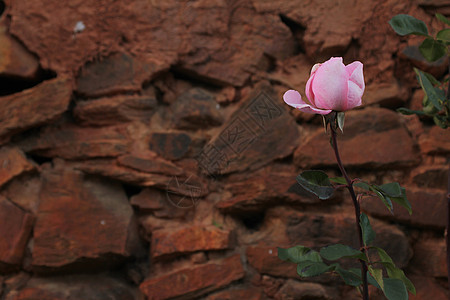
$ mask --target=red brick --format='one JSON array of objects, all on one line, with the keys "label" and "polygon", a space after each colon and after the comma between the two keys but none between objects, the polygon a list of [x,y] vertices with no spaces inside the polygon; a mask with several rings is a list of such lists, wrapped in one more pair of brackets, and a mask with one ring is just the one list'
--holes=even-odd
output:
[{"label": "red brick", "polygon": [[185,296],[189,298],[194,298],[228,285],[232,282],[243,278],[245,274],[241,261],[240,255],[236,254],[219,262],[214,262],[201,265],[196,265],[192,267],[172,272],[172,273],[152,278],[146,279],[140,286],[141,291],[146,295],[149,300],[159,300],[170,299],[174,297]]},{"label": "red brick", "polygon": [[410,279],[414,285],[416,289],[416,295],[409,294],[409,299],[412,300],[448,300],[450,295],[449,296],[449,291],[444,289],[440,284],[434,280],[428,277],[422,276],[411,276]]},{"label": "red brick", "polygon": [[52,122],[58,118],[61,114],[67,110],[72,94],[72,87],[69,80],[62,78],[58,78],[49,80],[29,89],[8,96],[0,97],[0,118],[2,121],[0,124],[0,136],[8,137],[12,135],[30,128]]},{"label": "red brick", "polygon": [[426,130],[419,138],[419,145],[422,153],[429,154],[446,154],[450,153],[450,130],[446,129],[439,128],[438,126],[434,126]]},{"label": "red brick", "polygon": [[8,28],[3,21],[0,25],[0,76],[5,77],[12,76],[10,77],[32,79],[37,75],[39,67],[39,60],[32,54],[17,40],[7,32]]},{"label": "red brick", "polygon": [[106,126],[129,121],[139,120],[144,122],[148,121],[152,115],[157,104],[156,97],[144,96],[118,95],[120,96],[102,98],[89,101],[79,101],[73,112],[76,119],[84,126]]},{"label": "red brick", "polygon": [[[379,168],[389,166],[410,166],[419,163],[419,157],[414,148],[415,143],[404,126],[403,126],[395,113],[386,109],[380,109],[369,108],[359,111],[349,112],[346,117],[346,122],[344,133],[338,135],[338,144],[341,157],[343,164],[347,167],[377,167]],[[328,166],[336,166],[336,159],[332,148],[329,142],[329,137],[321,127],[313,135],[297,148],[294,154],[294,163],[301,168],[306,168]]]},{"label": "red brick", "polygon": [[247,259],[250,265],[254,268],[260,273],[278,277],[285,277],[298,278],[297,269],[297,265],[293,263],[289,262],[285,262],[278,258],[278,251],[276,246],[272,247],[264,246],[249,246],[246,251]]},{"label": "red brick", "polygon": [[194,225],[195,226],[184,227],[176,229],[171,229],[171,228],[152,231],[152,235],[151,250],[153,258],[155,258],[166,255],[183,253],[206,250],[219,250],[230,249],[233,245],[233,237],[232,232],[225,230],[221,230],[214,226],[210,226]]},{"label": "red brick", "polygon": [[440,239],[430,238],[420,238],[413,247],[414,255],[410,263],[411,267],[419,273],[424,276],[435,277],[447,277],[446,245],[444,237]]},{"label": "red brick", "polygon": [[5,299],[10,300],[29,300],[33,299],[50,300],[79,299],[114,300],[138,300],[143,299],[136,287],[132,287],[125,283],[117,279],[103,275],[101,276],[82,274],[84,275],[69,275],[54,277],[34,277],[29,280],[24,287],[20,287],[11,291],[7,294]]},{"label": "red brick", "polygon": [[205,298],[205,300],[235,300],[239,299],[252,300],[260,300],[264,299],[263,296],[262,292],[255,288],[246,288],[248,289],[243,289],[227,290],[220,292],[215,293]]},{"label": "red brick", "polygon": [[29,161],[28,161],[23,152],[19,149],[15,147],[2,147],[0,150],[0,186],[4,184],[13,178],[25,172],[32,171],[35,167],[35,165]]},{"label": "red brick", "polygon": [[380,199],[376,197],[364,198],[362,202],[362,208],[372,215],[420,227],[431,228],[445,228],[446,224],[446,219],[447,203],[445,191],[433,189],[421,189],[413,187],[406,187],[406,195],[412,207],[412,216],[402,207],[394,203],[394,216],[389,212]]},{"label": "red brick", "polygon": [[[96,178],[85,178],[81,172],[72,170],[56,160],[54,169],[47,166],[42,172],[43,184],[40,194],[40,203],[34,233],[34,245],[32,253],[32,267],[37,271],[44,271],[48,268],[66,267],[70,265],[82,265],[90,262],[94,262],[101,267],[113,265],[122,259],[135,255],[139,255],[141,250],[137,235],[137,227],[133,217],[133,211],[121,186],[104,179]],[[112,256],[117,259],[107,259]]]},{"label": "red brick", "polygon": [[2,196],[0,196],[0,236],[2,237],[2,241],[0,244],[0,270],[7,269],[4,265],[17,265],[21,264],[26,246],[30,237],[33,224],[33,217],[31,214],[27,213],[12,203]]},{"label": "red brick", "polygon": [[97,128],[93,127],[81,127],[73,125],[68,125],[57,127],[51,126],[44,128],[38,135],[34,135],[20,142],[20,145],[24,151],[47,157],[58,157],[68,159],[84,159],[98,157],[113,157],[118,156],[127,152],[131,142],[129,139],[126,126],[114,126]]}]

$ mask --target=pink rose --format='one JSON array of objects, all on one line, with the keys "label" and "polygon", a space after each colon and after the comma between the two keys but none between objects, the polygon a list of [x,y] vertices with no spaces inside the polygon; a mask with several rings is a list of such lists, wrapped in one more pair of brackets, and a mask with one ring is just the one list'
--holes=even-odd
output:
[{"label": "pink rose", "polygon": [[341,57],[335,57],[321,64],[317,64],[313,66],[310,77],[306,85],[306,95],[309,101],[308,103],[302,100],[300,93],[294,90],[288,90],[283,97],[284,101],[289,105],[307,113],[314,113],[324,115],[328,114],[332,111],[346,111],[361,105],[361,100],[365,87],[363,72],[363,64],[357,61],[345,66]]}]

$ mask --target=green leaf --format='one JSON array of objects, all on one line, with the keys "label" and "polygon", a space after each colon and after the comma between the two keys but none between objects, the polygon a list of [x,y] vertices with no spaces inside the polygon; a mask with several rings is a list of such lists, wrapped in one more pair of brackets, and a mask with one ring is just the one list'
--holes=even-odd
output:
[{"label": "green leaf", "polygon": [[416,291],[414,286],[412,283],[406,276],[402,270],[396,267],[393,261],[389,255],[388,255],[384,249],[377,247],[371,247],[377,250],[379,256],[382,263],[385,267],[390,278],[395,278],[401,280],[404,284],[406,286],[407,290],[416,295]]},{"label": "green leaf", "polygon": [[333,266],[329,266],[322,262],[309,261],[305,261],[300,263],[297,266],[297,272],[300,276],[305,277],[310,277],[317,276],[333,269],[335,268]]},{"label": "green leaf", "polygon": [[300,245],[286,249],[282,248],[278,248],[278,256],[281,260],[288,261],[295,263],[298,263],[305,260],[305,258],[304,258],[306,254],[312,251],[311,249]]},{"label": "green leaf", "polygon": [[344,269],[338,265],[337,265],[335,269],[335,270],[341,277],[347,285],[354,286],[356,287],[361,285],[362,284],[362,280],[360,274],[362,272],[357,273],[347,270]]},{"label": "green leaf", "polygon": [[446,29],[444,29],[438,32],[436,36],[437,39],[442,41],[446,43],[449,43],[450,41],[450,29],[448,28]]},{"label": "green leaf", "polygon": [[358,182],[354,184],[354,186],[364,189],[368,191],[371,191],[371,187],[368,183],[364,182]]},{"label": "green leaf", "polygon": [[321,171],[308,170],[303,172],[296,178],[298,183],[304,188],[317,196],[322,200],[330,198],[334,194],[334,189],[329,179],[327,174]]},{"label": "green leaf", "polygon": [[333,178],[329,178],[329,180],[335,183],[343,185],[346,185],[347,183],[344,177],[331,177]]},{"label": "green leaf", "polygon": [[444,116],[441,116],[437,115],[433,117],[433,120],[436,125],[444,129],[446,129],[448,126],[449,125],[447,120],[446,120]]},{"label": "green leaf", "polygon": [[419,47],[419,49],[424,58],[430,62],[433,62],[441,58],[446,55],[447,51],[447,47],[446,46],[442,41],[433,39],[434,38],[428,38],[423,41]]},{"label": "green leaf", "polygon": [[425,115],[425,112],[422,111],[412,110],[405,108],[401,107],[403,108],[398,108],[397,111],[398,112],[405,115],[414,115],[412,114],[421,115]]},{"label": "green leaf", "polygon": [[408,300],[408,293],[406,288],[404,284],[401,280],[392,278],[384,278],[384,293],[387,299],[390,300]]},{"label": "green leaf", "polygon": [[448,20],[444,15],[437,13],[435,15],[438,20],[448,25],[450,25],[450,20]]},{"label": "green leaf", "polygon": [[409,15],[401,14],[393,17],[389,22],[389,23],[395,32],[400,35],[403,36],[410,34],[412,34],[428,36],[428,32],[426,24],[422,21],[415,18]]},{"label": "green leaf", "polygon": [[376,269],[369,265],[368,268],[369,273],[370,273],[383,291],[384,291],[383,273],[383,270],[381,269]]},{"label": "green leaf", "polygon": [[412,208],[410,203],[407,198],[406,193],[406,189],[402,187],[401,188],[401,192],[402,192],[400,197],[391,197],[390,199],[395,202],[407,209],[408,212],[411,216],[412,212]]},{"label": "green leaf", "polygon": [[337,115],[337,122],[338,126],[342,133],[343,133],[344,126],[345,120],[345,113],[343,112],[338,112]]},{"label": "green leaf", "polygon": [[333,261],[333,260],[337,260],[344,257],[357,258],[361,259],[366,260],[365,256],[361,251],[354,249],[349,246],[340,244],[335,244],[337,245],[332,245],[324,247],[320,249],[320,255],[325,259]]},{"label": "green leaf", "polygon": [[378,186],[379,191],[380,190],[388,196],[391,197],[400,197],[402,196],[402,192],[401,187],[397,182],[392,182],[394,183],[389,183]]},{"label": "green leaf", "polygon": [[[367,279],[369,284],[371,284],[377,288],[381,290],[381,288],[376,281],[368,271],[367,274]],[[361,278],[361,269],[359,268],[350,268],[348,271],[355,274],[360,278]]]},{"label": "green leaf", "polygon": [[378,186],[373,186],[373,184],[370,188],[370,190],[374,192],[382,201],[383,203],[389,211],[389,212],[393,213],[393,207],[392,202],[389,197],[387,197],[379,190]]},{"label": "green leaf", "polygon": [[363,242],[365,246],[369,246],[373,241],[375,238],[375,233],[372,228],[370,224],[370,222],[366,214],[362,213],[361,212],[360,219],[360,225],[362,229],[363,237]]},{"label": "green leaf", "polygon": [[425,74],[425,72],[423,72],[415,68],[414,69],[418,77],[418,79],[419,83],[426,94],[428,98],[438,110],[441,110],[442,106],[441,105],[441,96],[436,90],[433,86],[432,84]]}]

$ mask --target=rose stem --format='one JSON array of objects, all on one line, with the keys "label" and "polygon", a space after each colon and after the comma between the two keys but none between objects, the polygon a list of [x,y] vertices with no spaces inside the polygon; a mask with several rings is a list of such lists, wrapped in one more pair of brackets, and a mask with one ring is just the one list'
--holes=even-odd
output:
[{"label": "rose stem", "polygon": [[[336,132],[333,125],[331,123],[330,130],[331,128],[332,145],[336,158],[339,168],[347,183],[346,187],[347,187],[349,191],[352,198],[355,210],[355,218],[359,240],[360,246],[361,251],[365,252],[363,241],[362,230],[360,224],[360,206],[353,188],[353,184],[346,172],[341,161],[338,149],[336,136]],[[363,300],[369,300],[368,291],[367,271],[368,269],[366,264],[364,260],[359,260],[361,264],[361,270],[363,282]]]}]

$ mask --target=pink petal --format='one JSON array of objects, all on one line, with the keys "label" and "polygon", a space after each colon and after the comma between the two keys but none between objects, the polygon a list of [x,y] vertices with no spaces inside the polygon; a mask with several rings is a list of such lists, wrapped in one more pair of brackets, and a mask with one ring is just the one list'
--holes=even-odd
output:
[{"label": "pink petal", "polygon": [[342,58],[331,58],[331,59],[322,64],[315,72],[314,81],[312,84],[312,90],[314,94],[314,104],[319,108],[340,111],[344,111],[347,102],[348,80],[349,76],[342,61]]},{"label": "pink petal", "polygon": [[332,110],[325,110],[316,108],[308,104],[304,104],[306,105],[303,105],[296,108],[303,112],[313,114],[317,114],[324,115],[328,114],[332,112]]},{"label": "pink petal", "polygon": [[314,74],[312,74],[308,80],[306,84],[305,90],[306,96],[309,101],[312,105],[315,105],[315,97],[312,88],[312,84],[314,80]]},{"label": "pink petal", "polygon": [[298,105],[305,104],[305,102],[303,101],[299,92],[295,90],[289,90],[285,92],[283,96],[283,101],[284,99],[285,103],[291,106],[296,108]]},{"label": "pink petal", "polygon": [[288,90],[283,96],[284,101],[289,105],[303,112],[308,113],[325,115],[331,112],[331,110],[324,110],[316,108],[307,103],[303,101],[299,92],[294,90]]},{"label": "pink petal", "polygon": [[355,61],[345,67],[347,72],[349,76],[349,80],[353,82],[357,85],[364,91],[365,87],[363,72],[363,65],[360,61]]},{"label": "pink petal", "polygon": [[360,88],[357,84],[351,81],[348,81],[348,87],[347,104],[344,110],[349,110],[353,108],[362,104],[362,100],[361,100],[364,90]]}]

